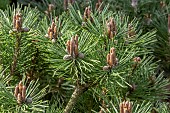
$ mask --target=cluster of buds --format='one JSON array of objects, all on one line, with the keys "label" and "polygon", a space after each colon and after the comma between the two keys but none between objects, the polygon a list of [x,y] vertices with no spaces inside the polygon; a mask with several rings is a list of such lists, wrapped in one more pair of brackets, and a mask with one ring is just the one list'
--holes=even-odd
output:
[{"label": "cluster of buds", "polygon": [[71,4],[72,4],[76,1],[74,0],[64,0],[64,10],[67,10],[68,9],[68,5]]},{"label": "cluster of buds", "polygon": [[111,69],[115,67],[118,63],[118,59],[116,58],[116,54],[115,49],[113,46],[110,50],[110,52],[111,53],[107,54],[107,66],[104,66],[103,69],[104,70],[106,71]]},{"label": "cluster of buds", "polygon": [[55,5],[53,4],[49,4],[48,7],[48,9],[44,12],[49,16],[51,12],[55,9]]},{"label": "cluster of buds", "polygon": [[131,2],[131,6],[135,8],[136,8],[138,4],[138,0],[132,0]]},{"label": "cluster of buds", "polygon": [[140,57],[137,57],[133,58],[133,60],[135,63],[139,63],[141,60],[141,58]]},{"label": "cluster of buds", "polygon": [[22,17],[21,13],[17,12],[19,13],[16,13],[13,17],[13,31],[24,32],[28,32],[29,30],[29,29],[25,27],[24,29],[22,26]]},{"label": "cluster of buds", "polygon": [[57,26],[54,21],[53,21],[51,25],[48,29],[48,34],[44,35],[47,37],[53,42],[55,42],[57,38],[57,34],[58,36],[57,31]]},{"label": "cluster of buds", "polygon": [[21,80],[20,83],[15,87],[14,96],[16,97],[18,104],[21,104],[26,101],[26,86],[23,85]]},{"label": "cluster of buds", "polygon": [[62,58],[65,60],[71,60],[71,59],[79,57],[80,58],[84,58],[84,54],[78,51],[78,35],[74,36],[73,36],[70,41],[69,39],[66,44],[66,52],[69,54],[67,55],[66,55]]},{"label": "cluster of buds", "polygon": [[163,8],[166,6],[166,5],[165,1],[160,1],[160,7]]},{"label": "cluster of buds", "polygon": [[85,9],[83,18],[86,23],[88,19],[92,22],[93,22],[93,18],[91,16],[91,11],[90,7],[86,7]]},{"label": "cluster of buds", "polygon": [[119,108],[120,106],[120,113],[132,113],[132,103],[128,101],[122,101],[124,102],[120,103]]},{"label": "cluster of buds", "polygon": [[102,11],[101,4],[102,4],[102,0],[98,0],[98,2],[96,4],[95,9],[99,11],[100,13]]},{"label": "cluster of buds", "polygon": [[170,35],[170,14],[168,14],[168,32]]},{"label": "cluster of buds", "polygon": [[116,24],[114,20],[113,19],[112,17],[108,22],[107,20],[107,35],[109,38],[110,39],[111,39],[115,36],[117,31],[116,26]]},{"label": "cluster of buds", "polygon": [[137,57],[133,58],[133,60],[134,64],[132,65],[133,69],[133,71],[136,69],[141,60],[141,58],[140,57]]},{"label": "cluster of buds", "polygon": [[129,38],[134,36],[136,34],[133,26],[131,25],[133,24],[128,24],[128,36]]}]

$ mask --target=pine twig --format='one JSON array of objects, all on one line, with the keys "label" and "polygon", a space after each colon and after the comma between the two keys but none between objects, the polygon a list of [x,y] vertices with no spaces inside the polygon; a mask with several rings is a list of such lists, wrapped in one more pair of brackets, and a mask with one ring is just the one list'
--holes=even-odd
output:
[{"label": "pine twig", "polygon": [[84,85],[80,85],[76,86],[76,87],[67,105],[65,108],[63,113],[70,113],[72,110],[78,99],[84,92],[88,90],[89,86],[89,84],[85,85],[84,87]]},{"label": "pine twig", "polygon": [[17,64],[17,60],[19,56],[20,46],[20,38],[21,37],[17,36],[15,46],[14,50],[15,48],[14,52],[13,61],[11,66],[10,75],[14,75],[14,73],[16,69]]},{"label": "pine twig", "polygon": [[15,69],[16,71],[17,62],[18,56],[19,58],[20,46],[21,38],[18,33],[25,32],[29,32],[29,28],[25,27],[22,27],[22,22],[23,24],[22,19],[22,14],[19,12],[17,12],[17,13],[13,15],[13,30],[10,32],[16,32],[16,40],[15,44],[14,51],[13,61],[11,65],[10,75],[14,75]]}]

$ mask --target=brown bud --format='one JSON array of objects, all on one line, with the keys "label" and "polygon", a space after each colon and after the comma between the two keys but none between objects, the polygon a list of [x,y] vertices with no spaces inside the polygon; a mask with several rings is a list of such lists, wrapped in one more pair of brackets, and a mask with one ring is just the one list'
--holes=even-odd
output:
[{"label": "brown bud", "polygon": [[119,107],[120,111],[120,113],[124,113],[123,107],[123,103],[120,103]]},{"label": "brown bud", "polygon": [[109,24],[110,22],[111,28],[112,33],[113,31],[113,35],[117,34],[116,33],[116,24],[114,20],[112,19],[114,18],[111,18]]},{"label": "brown bud", "polygon": [[52,32],[52,30],[49,26],[48,31],[48,36],[50,36],[50,32]]},{"label": "brown bud", "polygon": [[111,30],[111,26],[108,22],[107,27],[107,31],[109,39],[112,31]]},{"label": "brown bud", "polygon": [[125,107],[128,108],[129,104],[129,102],[127,100],[125,103]]},{"label": "brown bud", "polygon": [[102,0],[98,0],[98,2],[96,4],[95,9],[99,11],[100,14],[102,10],[101,3],[102,5]]},{"label": "brown bud", "polygon": [[110,22],[111,28],[112,31],[114,28],[114,23],[113,18],[111,18],[109,24]]},{"label": "brown bud", "polygon": [[69,55],[70,53],[71,55],[70,48],[70,40],[68,40],[66,45],[66,49]]},{"label": "brown bud", "polygon": [[90,20],[91,16],[91,12],[90,7],[88,7],[87,14],[87,15]]},{"label": "brown bud", "polygon": [[15,88],[14,95],[17,99],[17,96],[19,92],[19,86],[17,85]]},{"label": "brown bud", "polygon": [[133,58],[133,60],[135,63],[139,63],[141,60],[141,58],[140,57],[137,57]]},{"label": "brown bud", "polygon": [[75,36],[72,36],[71,41],[75,41]]},{"label": "brown bud", "polygon": [[54,31],[55,24],[56,23],[52,22],[51,27],[52,31]]},{"label": "brown bud", "polygon": [[49,38],[52,40],[53,36],[53,32],[50,32]]},{"label": "brown bud", "polygon": [[13,18],[13,28],[17,27],[16,26],[16,15],[14,15]]},{"label": "brown bud", "polygon": [[107,64],[111,65],[110,64],[110,54],[107,54]]},{"label": "brown bud", "polygon": [[125,105],[125,101],[126,103],[125,99],[122,103],[124,108]]},{"label": "brown bud", "polygon": [[55,26],[54,29],[54,37],[57,38],[57,26]]},{"label": "brown bud", "polygon": [[131,113],[132,111],[132,104],[133,103],[129,102],[128,107],[128,111]]},{"label": "brown bud", "polygon": [[120,113],[132,113],[132,104],[128,101],[122,101],[124,102],[120,103],[119,108],[120,106]]},{"label": "brown bud", "polygon": [[113,61],[113,65],[114,67],[117,63],[116,57],[115,53],[111,53],[112,63]]},{"label": "brown bud", "polygon": [[115,48],[113,46],[110,50],[110,52],[111,53],[107,54],[107,63],[110,67],[111,69],[114,65],[115,67],[118,63],[118,59],[116,57]]},{"label": "brown bud", "polygon": [[115,53],[115,48],[113,46],[110,50],[110,53]]},{"label": "brown bud", "polygon": [[99,8],[99,3],[96,3],[95,9],[98,10]]},{"label": "brown bud", "polygon": [[74,49],[75,57],[79,56],[78,55],[78,46],[76,44]]},{"label": "brown bud", "polygon": [[87,21],[88,13],[88,7],[85,8],[83,19],[84,17],[84,21]]},{"label": "brown bud", "polygon": [[114,33],[112,32],[111,31],[109,38],[110,39],[112,39],[114,37]]},{"label": "brown bud", "polygon": [[165,1],[160,1],[160,7],[162,8],[166,6],[166,5]]},{"label": "brown bud", "polygon": [[19,104],[23,103],[22,102],[22,98],[20,93],[18,93],[17,98],[18,105]]},{"label": "brown bud", "polygon": [[126,101],[126,105],[125,108],[127,113],[131,113],[132,111],[132,104],[128,101]]},{"label": "brown bud", "polygon": [[75,38],[75,46],[76,44],[78,48],[78,35],[76,35]]},{"label": "brown bud", "polygon": [[21,14],[19,13],[17,13],[16,16],[16,20],[20,20],[18,19],[21,18]]},{"label": "brown bud", "polygon": [[16,26],[17,32],[20,28],[20,21],[18,20],[16,20]]},{"label": "brown bud", "polygon": [[140,62],[141,60],[141,58],[139,57],[137,57],[137,61]]},{"label": "brown bud", "polygon": [[73,56],[74,52],[75,45],[74,36],[73,36],[70,42],[70,55]]},{"label": "brown bud", "polygon": [[25,101],[26,93],[26,86],[23,86],[22,89],[22,101]]},{"label": "brown bud", "polygon": [[20,29],[22,26],[22,18],[20,16],[19,19],[18,19],[20,23]]},{"label": "brown bud", "polygon": [[19,93],[22,93],[22,88],[23,86],[22,81],[20,81],[19,86]]},{"label": "brown bud", "polygon": [[115,57],[114,53],[111,53],[110,56],[110,66],[113,66],[114,64],[114,58],[115,60],[114,55]]}]

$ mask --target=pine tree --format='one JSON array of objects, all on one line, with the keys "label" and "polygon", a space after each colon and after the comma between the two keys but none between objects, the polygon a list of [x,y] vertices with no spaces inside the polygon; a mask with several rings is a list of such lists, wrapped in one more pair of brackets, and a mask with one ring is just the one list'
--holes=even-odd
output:
[{"label": "pine tree", "polygon": [[[114,2],[107,0],[102,2],[101,0],[91,1],[59,0],[43,0],[42,3],[31,2],[31,6],[38,5],[38,9],[20,5],[16,7],[12,6],[5,10],[0,10],[0,67],[1,71],[0,80],[0,112],[29,112],[33,113],[39,112],[56,113],[76,113],[83,112],[88,113],[92,112],[97,113],[156,113],[161,112],[168,113],[170,109],[169,104],[169,79],[162,70],[159,70],[160,63],[165,64],[158,59],[166,57],[168,62],[169,54],[168,49],[163,53],[162,49],[170,47],[168,41],[169,37],[168,32],[168,19],[165,15],[159,20],[159,14],[168,11],[162,9],[154,15],[155,21],[151,16],[157,7],[163,7],[163,5],[159,6],[156,3],[160,1],[140,1],[134,0],[130,1],[120,1],[113,5]],[[156,4],[152,8],[150,7],[151,3]],[[166,66],[167,71],[169,65],[167,61]],[[151,9],[149,13],[147,8]],[[146,25],[143,21],[147,21]],[[39,7],[43,4],[44,7]],[[164,3],[163,0],[160,4]],[[125,9],[122,11],[119,9]],[[146,19],[144,16],[146,13]]]}]

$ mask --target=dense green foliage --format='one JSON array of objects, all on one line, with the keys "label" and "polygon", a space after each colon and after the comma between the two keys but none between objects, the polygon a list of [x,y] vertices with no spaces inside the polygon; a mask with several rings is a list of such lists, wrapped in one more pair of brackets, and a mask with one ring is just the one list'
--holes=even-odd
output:
[{"label": "dense green foliage", "polygon": [[[29,112],[32,113],[70,113],[126,113],[121,111],[121,107],[129,113],[169,113],[170,109],[169,105],[170,85],[169,81],[170,71],[170,31],[168,34],[168,29],[170,29],[170,15],[168,23],[168,16],[170,5],[169,1],[151,0],[139,0],[136,5],[129,0],[106,0],[102,2],[98,0],[91,1],[87,0],[70,0],[70,3],[66,4],[66,0],[43,0],[38,2],[25,0],[19,0],[18,2],[28,6],[19,5],[15,6],[10,6],[4,10],[0,10],[0,112],[15,113]],[[124,107],[128,104],[129,108]]]}]

